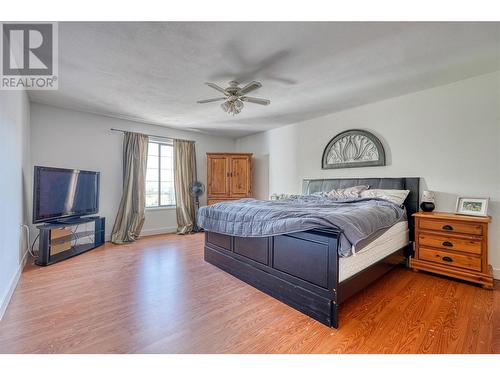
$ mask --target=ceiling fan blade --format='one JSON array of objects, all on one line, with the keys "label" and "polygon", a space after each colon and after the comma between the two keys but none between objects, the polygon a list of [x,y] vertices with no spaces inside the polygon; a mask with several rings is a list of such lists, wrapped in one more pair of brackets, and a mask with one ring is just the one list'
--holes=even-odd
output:
[{"label": "ceiling fan blade", "polygon": [[262,87],[262,85],[261,83],[256,81],[252,81],[246,85],[237,92],[241,95],[242,95]]},{"label": "ceiling fan blade", "polygon": [[251,97],[245,97],[247,96],[239,98],[243,101],[263,105],[268,105],[270,104],[270,100],[257,98]]},{"label": "ceiling fan blade", "polygon": [[225,97],[219,97],[221,98],[217,98],[201,100],[200,100],[196,102],[202,104],[204,103],[208,103],[217,101],[224,100],[227,98]]},{"label": "ceiling fan blade", "polygon": [[224,89],[216,84],[208,82],[206,82],[206,85],[216,90],[225,94],[227,94],[225,90],[226,89]]}]

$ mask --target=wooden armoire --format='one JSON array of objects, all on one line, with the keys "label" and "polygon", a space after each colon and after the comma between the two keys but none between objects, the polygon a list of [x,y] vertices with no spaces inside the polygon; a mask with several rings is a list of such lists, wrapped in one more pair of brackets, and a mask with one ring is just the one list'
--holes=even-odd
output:
[{"label": "wooden armoire", "polygon": [[223,201],[240,199],[242,198],[251,197],[251,182],[252,168],[251,164],[252,158],[252,153],[207,153],[207,202],[209,205]]}]

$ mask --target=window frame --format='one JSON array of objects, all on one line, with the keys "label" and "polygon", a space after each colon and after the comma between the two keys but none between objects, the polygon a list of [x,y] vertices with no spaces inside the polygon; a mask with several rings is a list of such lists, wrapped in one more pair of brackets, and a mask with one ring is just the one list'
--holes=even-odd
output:
[{"label": "window frame", "polygon": [[[173,209],[176,207],[175,203],[162,205],[161,202],[161,165],[162,149],[161,145],[169,146],[173,148],[173,142],[169,141],[154,139],[150,138],[148,142],[148,150],[149,148],[149,144],[153,143],[157,145],[158,149],[158,196],[158,205],[152,206],[145,206],[146,211],[147,210]],[[172,181],[174,184],[174,170],[172,167]],[[150,156],[148,152],[148,158]],[[174,198],[175,196],[175,190],[174,192]]]}]

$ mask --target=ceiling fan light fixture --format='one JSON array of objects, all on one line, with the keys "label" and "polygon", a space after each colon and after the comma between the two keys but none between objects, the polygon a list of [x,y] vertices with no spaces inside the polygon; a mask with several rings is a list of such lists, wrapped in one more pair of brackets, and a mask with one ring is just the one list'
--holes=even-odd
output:
[{"label": "ceiling fan light fixture", "polygon": [[229,100],[221,104],[222,109],[227,113],[233,116],[240,113],[244,106],[243,102],[241,100],[237,99],[238,100]]},{"label": "ceiling fan light fixture", "polygon": [[202,104],[221,100],[225,100],[225,102],[221,104],[221,108],[227,113],[234,116],[240,113],[244,107],[244,101],[256,104],[265,105],[271,104],[269,100],[250,97],[244,95],[263,86],[260,82],[253,81],[249,83],[242,88],[238,87],[239,83],[235,81],[231,81],[226,89],[223,88],[213,83],[205,83],[210,87],[224,93],[225,98],[216,98],[203,100],[199,100],[198,103]]}]

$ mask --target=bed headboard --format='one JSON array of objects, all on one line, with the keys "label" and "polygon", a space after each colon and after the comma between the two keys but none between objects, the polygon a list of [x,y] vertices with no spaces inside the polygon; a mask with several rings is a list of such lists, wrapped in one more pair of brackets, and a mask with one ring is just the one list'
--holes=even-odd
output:
[{"label": "bed headboard", "polygon": [[387,189],[410,190],[410,192],[404,203],[407,211],[410,234],[410,239],[414,241],[414,222],[410,215],[419,211],[419,187],[420,177],[400,177],[398,178],[355,178],[333,179],[309,179],[303,180],[303,185],[302,190],[303,194],[310,194],[323,191],[329,191],[333,189],[350,187],[360,185],[369,185],[371,189]]}]

